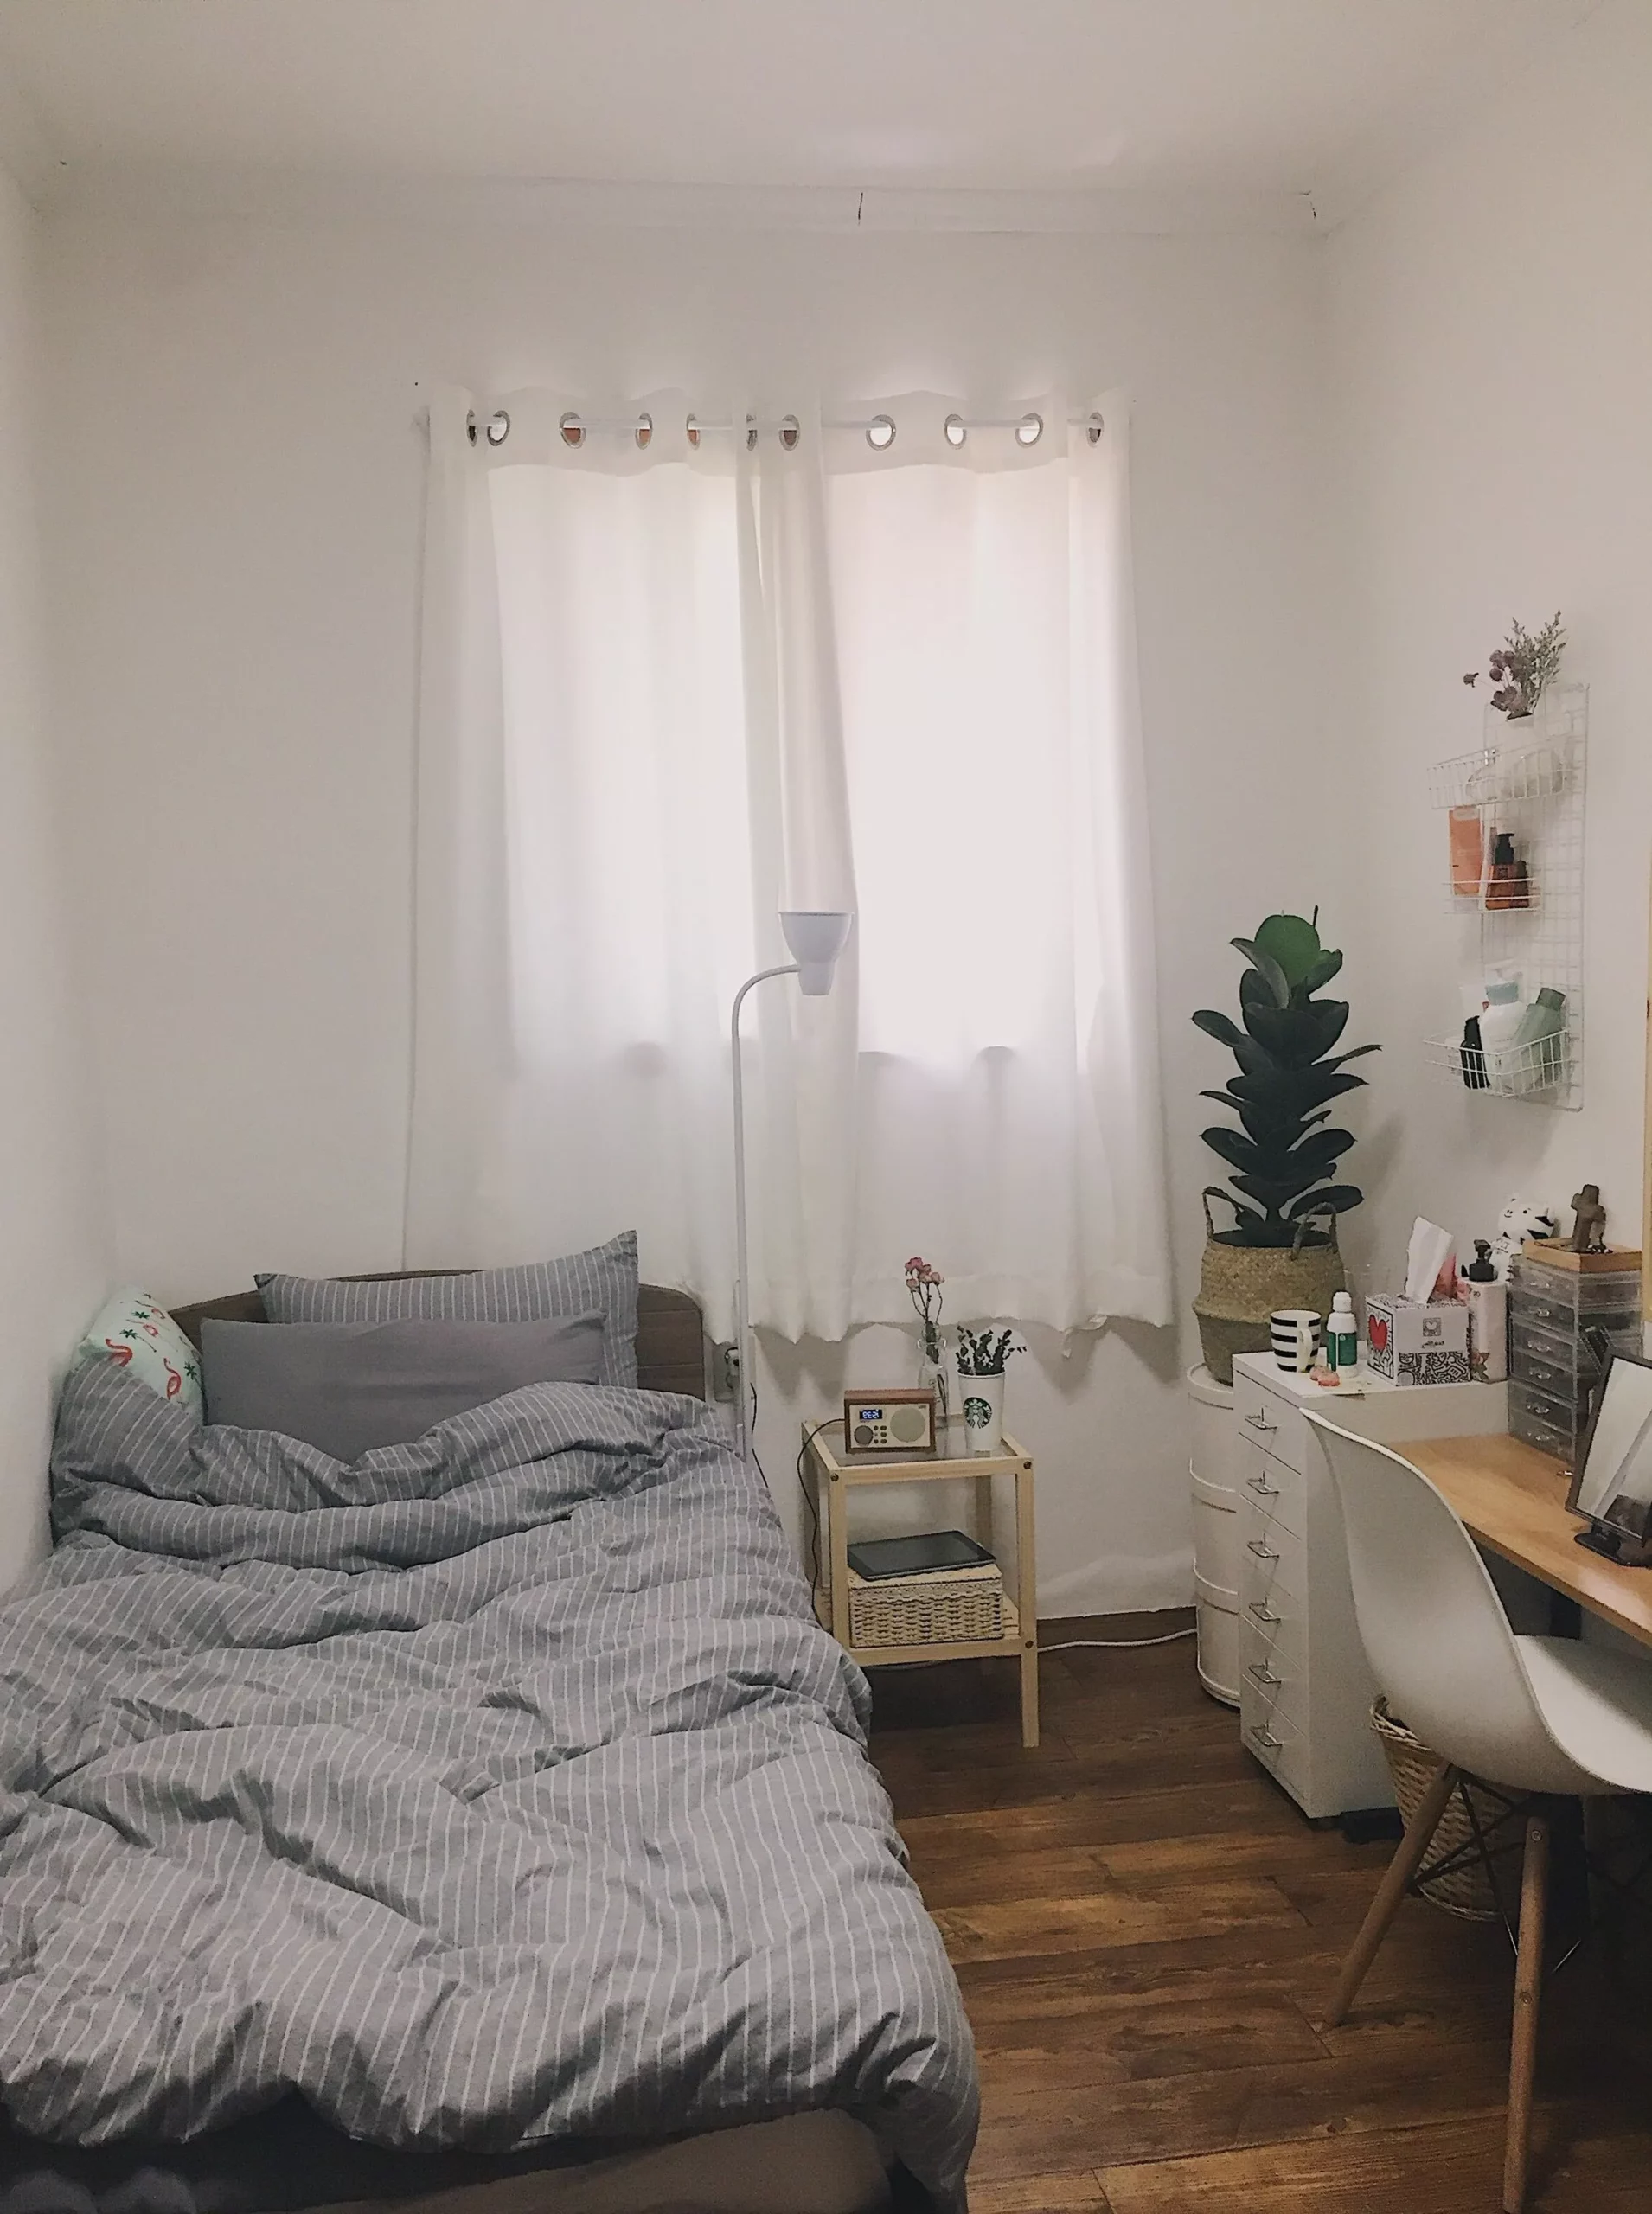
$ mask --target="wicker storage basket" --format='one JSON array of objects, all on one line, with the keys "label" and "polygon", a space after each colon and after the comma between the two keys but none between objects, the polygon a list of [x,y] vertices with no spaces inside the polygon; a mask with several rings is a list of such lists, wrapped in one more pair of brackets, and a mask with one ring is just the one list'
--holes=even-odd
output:
[{"label": "wicker storage basket", "polygon": [[[1380,1697],[1372,1710],[1372,1723],[1383,1747],[1402,1818],[1410,1824],[1439,1764],[1439,1757],[1388,1711],[1386,1700]],[[1457,1866],[1438,1876],[1420,1880],[1413,1888],[1430,1902],[1463,1919],[1488,1922],[1498,1919],[1497,1900],[1480,1854],[1472,1852]],[[1423,1864],[1425,1869],[1472,1846],[1473,1832],[1459,1789],[1450,1797]],[[1508,1803],[1493,1798],[1471,1782],[1466,1785],[1483,1834],[1489,1833],[1505,1817]]]},{"label": "wicker storage basket", "polygon": [[1227,1243],[1230,1233],[1217,1233],[1209,1206],[1210,1196],[1226,1197],[1220,1187],[1211,1187],[1203,1196],[1207,1232],[1198,1297],[1194,1303],[1207,1367],[1217,1383],[1232,1385],[1234,1354],[1270,1349],[1270,1315],[1277,1309],[1300,1308],[1327,1314],[1335,1292],[1348,1288],[1345,1267],[1336,1244],[1335,1218],[1331,1216],[1329,1234],[1311,1230],[1307,1218],[1299,1227],[1303,1241],[1298,1247],[1248,1247]]},{"label": "wicker storage basket", "polygon": [[848,1575],[851,1643],[858,1648],[946,1643],[1002,1637],[1004,1627],[1002,1571],[995,1563],[972,1568],[934,1571],[867,1581],[851,1569]]}]

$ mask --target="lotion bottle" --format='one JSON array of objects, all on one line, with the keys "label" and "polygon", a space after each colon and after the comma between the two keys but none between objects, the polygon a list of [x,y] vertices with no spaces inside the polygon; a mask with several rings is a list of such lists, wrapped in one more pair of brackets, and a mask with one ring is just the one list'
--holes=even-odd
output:
[{"label": "lotion bottle", "polygon": [[1503,976],[1486,980],[1486,1004],[1478,1020],[1487,1087],[1502,1092],[1516,1089],[1518,1055],[1512,1050],[1525,1010],[1521,999],[1519,976]]},{"label": "lotion bottle", "polygon": [[1496,1279],[1489,1240],[1475,1239],[1476,1258],[1464,1270],[1464,1289],[1469,1311],[1470,1372],[1474,1380],[1492,1383],[1504,1380],[1508,1373],[1508,1284]]},{"label": "lotion bottle", "polygon": [[1359,1342],[1357,1324],[1349,1295],[1345,1289],[1334,1294],[1331,1311],[1326,1325],[1326,1342],[1330,1362],[1339,1378],[1350,1374],[1357,1364]]}]

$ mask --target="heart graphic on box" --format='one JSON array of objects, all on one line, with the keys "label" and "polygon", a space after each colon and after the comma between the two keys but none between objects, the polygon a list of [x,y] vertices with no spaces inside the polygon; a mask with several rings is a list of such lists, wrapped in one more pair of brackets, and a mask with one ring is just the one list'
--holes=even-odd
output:
[{"label": "heart graphic on box", "polygon": [[1369,1341],[1373,1351],[1380,1353],[1386,1348],[1389,1337],[1389,1322],[1386,1315],[1373,1315],[1368,1318],[1368,1333]]}]

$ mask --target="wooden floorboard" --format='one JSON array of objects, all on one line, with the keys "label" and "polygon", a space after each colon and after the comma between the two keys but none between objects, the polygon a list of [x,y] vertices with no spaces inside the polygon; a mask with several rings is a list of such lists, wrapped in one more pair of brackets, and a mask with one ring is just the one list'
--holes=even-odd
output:
[{"label": "wooden floorboard", "polygon": [[[1241,1750],[1234,1715],[1202,1693],[1188,1642],[1130,1653],[1073,1652],[1045,1662],[1042,1745],[1020,1748],[1013,1671],[991,1663],[875,1673],[873,1747],[925,1897],[957,1969],[980,2051],[983,2120],[970,2184],[972,2214],[1495,2214],[1501,2168],[1512,1970],[1503,1933],[1407,1902],[1348,2024],[1331,2029],[1323,2014],[1337,1968],[1392,1849],[1312,1827]],[[1652,2204],[1652,1988],[1637,1942],[1638,1975],[1624,1972],[1625,1948],[1569,1968],[1546,1999],[1532,2214],[1647,2214]],[[1117,1634],[1150,1635],[1153,1618],[1137,1618]]]}]

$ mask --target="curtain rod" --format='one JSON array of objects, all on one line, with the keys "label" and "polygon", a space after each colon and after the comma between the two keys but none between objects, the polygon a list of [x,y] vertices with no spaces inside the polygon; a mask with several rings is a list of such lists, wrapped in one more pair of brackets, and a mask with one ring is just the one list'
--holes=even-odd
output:
[{"label": "curtain rod", "polygon": [[[558,429],[565,445],[577,449],[594,432],[630,435],[644,450],[651,443],[656,426],[649,413],[618,419],[587,418],[571,409],[559,419]],[[963,446],[970,431],[1012,431],[1019,445],[1029,448],[1037,444],[1045,429],[1044,419],[1034,411],[1013,418],[966,418],[956,413],[947,414],[942,426],[944,437],[955,448]],[[823,419],[823,431],[861,432],[874,451],[885,451],[894,444],[898,427],[890,415],[882,413],[866,419]],[[799,419],[791,413],[770,422],[749,414],[744,419],[747,449],[755,449],[760,432],[774,432],[786,449],[795,448],[803,435]],[[496,448],[503,445],[511,429],[509,412],[500,407],[479,427],[474,411],[468,418],[468,435],[473,445],[482,434]],[[730,432],[736,427],[732,420],[709,419],[690,413],[685,419],[685,432],[690,445],[697,447],[703,433]],[[1066,418],[1067,427],[1084,429],[1090,445],[1098,444],[1105,426],[1100,412],[1093,411],[1085,416]]]}]

